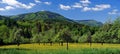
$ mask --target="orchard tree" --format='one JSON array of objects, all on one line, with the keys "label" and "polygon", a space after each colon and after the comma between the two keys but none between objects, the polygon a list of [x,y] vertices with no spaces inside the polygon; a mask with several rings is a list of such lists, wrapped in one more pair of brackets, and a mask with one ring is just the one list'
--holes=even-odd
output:
[{"label": "orchard tree", "polygon": [[120,28],[118,31],[118,38],[120,44]]},{"label": "orchard tree", "polygon": [[62,35],[61,37],[60,35],[61,40],[62,38],[64,42],[65,41],[67,44],[67,49],[68,51],[68,46],[69,48],[68,43],[71,42],[72,42],[72,40],[70,32],[67,30],[65,30]]},{"label": "orchard tree", "polygon": [[21,39],[22,35],[21,37],[21,31],[23,30],[19,29],[15,32],[14,37],[14,39],[17,44],[17,46],[19,46],[21,41],[23,41]]},{"label": "orchard tree", "polygon": [[30,29],[26,28],[24,32],[24,37],[29,39],[29,43],[31,38],[32,38],[32,34]]},{"label": "orchard tree", "polygon": [[87,34],[88,35],[87,42],[90,43],[90,48],[92,44],[92,40],[91,33],[89,30]]},{"label": "orchard tree", "polygon": [[9,30],[7,26],[3,25],[1,26],[0,27],[0,44],[7,43],[5,44],[9,43],[9,39],[10,35],[9,34]]},{"label": "orchard tree", "polygon": [[34,42],[40,43],[38,44],[40,45],[42,38],[42,34],[41,33],[39,34],[34,35],[33,39],[33,43]]}]

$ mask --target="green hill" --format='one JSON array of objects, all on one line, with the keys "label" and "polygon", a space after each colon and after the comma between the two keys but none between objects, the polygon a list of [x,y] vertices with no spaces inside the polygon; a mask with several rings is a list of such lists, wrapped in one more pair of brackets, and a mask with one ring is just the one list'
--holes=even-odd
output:
[{"label": "green hill", "polygon": [[77,23],[78,21],[78,23],[90,26],[102,26],[103,24],[103,23],[93,20],[76,20]]},{"label": "green hill", "polygon": [[5,19],[10,19],[8,17],[2,16],[0,14],[0,20]]}]

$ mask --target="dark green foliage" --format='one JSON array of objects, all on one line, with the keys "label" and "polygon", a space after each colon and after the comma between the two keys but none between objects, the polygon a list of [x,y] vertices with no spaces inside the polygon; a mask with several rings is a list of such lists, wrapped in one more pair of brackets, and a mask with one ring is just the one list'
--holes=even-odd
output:
[{"label": "dark green foliage", "polygon": [[[42,12],[31,13],[14,16],[9,17],[11,18],[8,17],[0,16],[0,45],[9,44],[13,44],[17,43],[19,45],[21,43],[39,43],[43,42],[45,43],[49,42],[52,46],[52,43],[57,42],[61,43],[62,46],[64,42],[77,42],[75,43],[81,42],[85,42],[83,43],[87,42],[92,43],[92,42],[99,43],[120,43],[120,18],[118,18],[113,22],[107,21],[109,22],[104,23],[103,26],[89,26],[75,22],[72,20],[68,19],[63,16],[62,16],[59,14],[47,11],[40,11]],[[96,23],[92,21],[92,22],[90,21],[90,23]]]}]

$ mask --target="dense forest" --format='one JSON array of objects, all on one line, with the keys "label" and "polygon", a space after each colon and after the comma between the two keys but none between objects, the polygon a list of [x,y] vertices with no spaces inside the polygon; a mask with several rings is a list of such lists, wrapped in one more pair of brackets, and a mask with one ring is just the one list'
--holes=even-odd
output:
[{"label": "dense forest", "polygon": [[66,42],[77,43],[120,43],[120,20],[119,16],[116,20],[113,21],[109,20],[104,23],[103,26],[101,23],[100,25],[102,26],[91,26],[79,23],[80,22],[76,21],[66,18],[63,16],[59,14],[47,11],[39,11],[41,12],[29,13],[19,15],[11,16],[0,16],[0,45],[13,44],[17,44],[19,45],[21,43],[62,43]]}]

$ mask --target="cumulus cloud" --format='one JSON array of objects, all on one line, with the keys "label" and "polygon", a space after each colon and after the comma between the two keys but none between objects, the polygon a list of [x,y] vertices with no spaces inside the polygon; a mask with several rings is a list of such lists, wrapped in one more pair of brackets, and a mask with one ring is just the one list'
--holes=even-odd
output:
[{"label": "cumulus cloud", "polygon": [[5,9],[8,10],[14,9],[14,7],[10,6],[6,6]]},{"label": "cumulus cloud", "polygon": [[0,8],[0,11],[10,10],[15,9],[15,8],[11,6],[7,6],[3,8]]},{"label": "cumulus cloud", "polygon": [[50,2],[42,2],[39,0],[34,0],[35,3],[28,2],[30,3],[27,4],[23,3],[17,0],[0,0],[0,4],[3,4],[7,6],[3,7],[0,7],[0,11],[10,10],[18,8],[29,9],[33,8],[36,4],[40,3],[44,4],[49,5],[52,3]]},{"label": "cumulus cloud", "polygon": [[4,11],[5,9],[4,8],[0,8],[0,11]]},{"label": "cumulus cloud", "polygon": [[115,9],[110,12],[107,13],[111,15],[120,14],[118,10],[116,9]]},{"label": "cumulus cloud", "polygon": [[89,4],[92,3],[88,0],[80,0],[80,2],[85,4]]},{"label": "cumulus cloud", "polygon": [[43,2],[39,0],[33,0],[37,3],[40,3],[48,5],[49,5],[53,4],[50,2],[46,2],[48,1],[44,2]]},{"label": "cumulus cloud", "polygon": [[33,0],[37,3],[41,3],[41,1],[39,0]]},{"label": "cumulus cloud", "polygon": [[28,4],[24,4],[16,0],[9,0],[11,1],[6,0],[2,0],[2,3],[7,4],[7,5],[19,8],[22,8],[29,9],[35,5],[34,3],[30,3],[27,5]]},{"label": "cumulus cloud", "polygon": [[51,2],[44,2],[44,4],[49,5],[51,5]]},{"label": "cumulus cloud", "polygon": [[71,6],[74,8],[82,8],[83,6],[79,3],[75,3],[75,4]]},{"label": "cumulus cloud", "polygon": [[71,9],[71,7],[67,5],[68,6],[66,6],[62,4],[58,5],[61,7],[59,8],[63,10],[67,10]]},{"label": "cumulus cloud", "polygon": [[[60,5],[60,8],[64,10],[70,10],[70,9],[75,9],[76,8],[82,9],[82,11],[101,11],[109,8],[111,8],[111,5],[110,4],[99,4],[99,5],[96,4],[96,5],[93,6],[90,6],[92,4],[92,2],[88,0],[81,0],[79,2],[75,2],[73,5],[66,5],[66,6],[63,5]],[[64,9],[63,7],[65,7]],[[62,8],[61,7],[62,7]],[[65,9],[66,8],[66,9]]]},{"label": "cumulus cloud", "polygon": [[111,5],[107,4],[99,4],[101,5],[97,5],[91,9],[94,11],[100,11],[106,9],[111,8]]},{"label": "cumulus cloud", "polygon": [[[31,3],[27,4],[29,5],[25,4],[24,4],[16,0],[9,0],[11,1],[6,0],[2,0],[1,3],[4,4],[9,5],[3,8],[5,10],[17,8],[20,8],[29,9],[36,5],[37,4]],[[1,10],[2,10],[2,9],[1,9]]]},{"label": "cumulus cloud", "polygon": [[84,6],[83,11],[101,11],[106,9],[111,8],[111,5],[107,4],[102,4],[98,5],[94,6],[96,7],[91,7],[87,8],[89,7],[85,7]]},{"label": "cumulus cloud", "polygon": [[92,9],[88,7],[84,7],[83,10],[84,11],[88,11],[92,10]]}]

